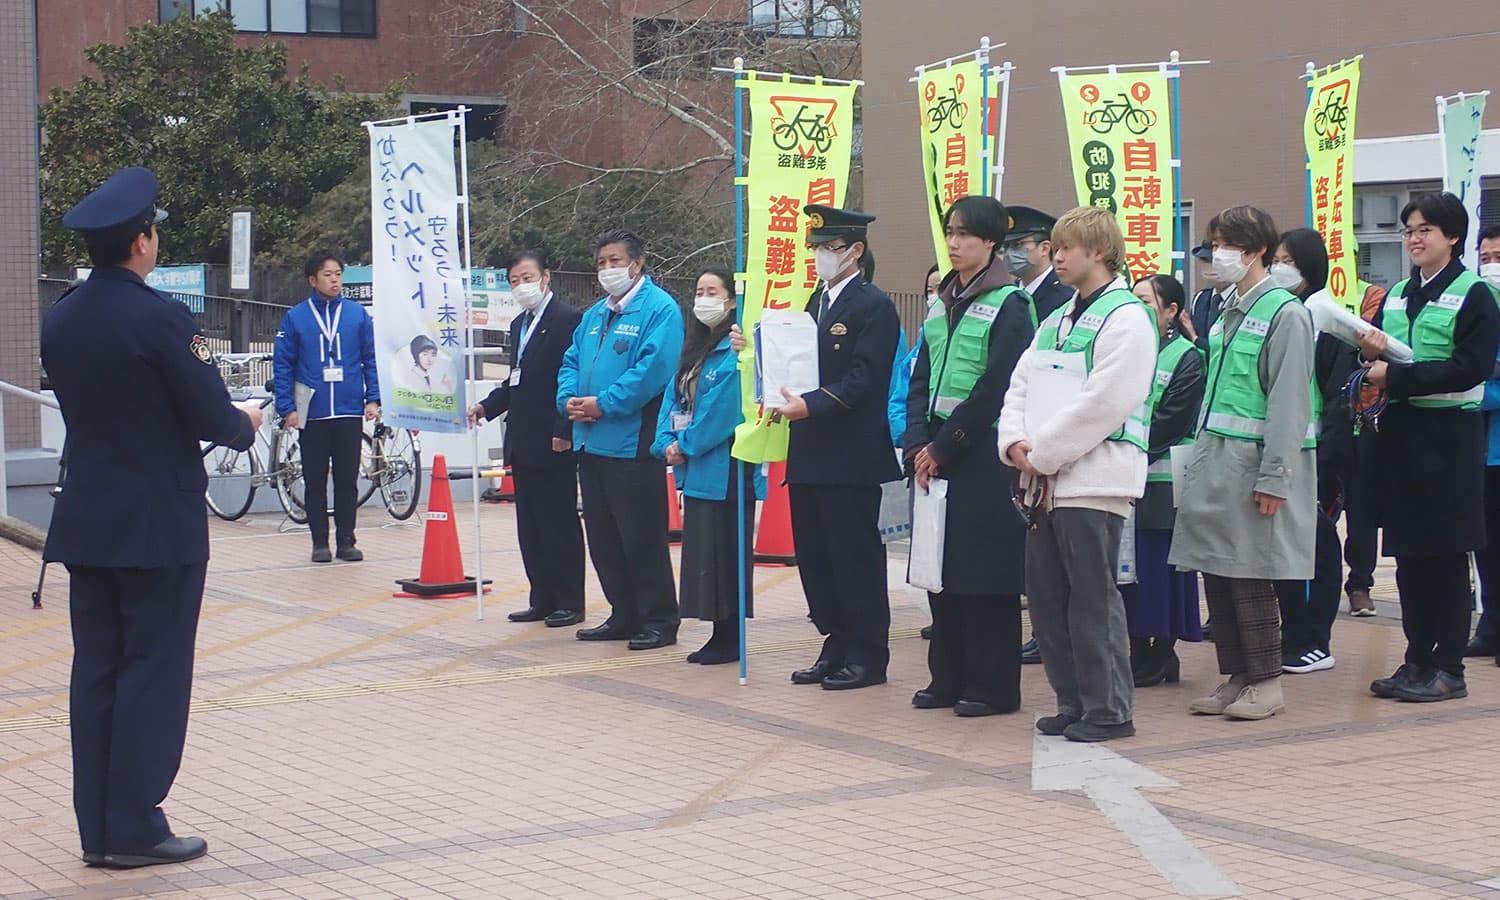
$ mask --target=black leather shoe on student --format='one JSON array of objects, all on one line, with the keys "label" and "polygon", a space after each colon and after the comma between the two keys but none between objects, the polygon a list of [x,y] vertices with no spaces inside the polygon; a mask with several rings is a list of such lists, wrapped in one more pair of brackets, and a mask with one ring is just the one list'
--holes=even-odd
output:
[{"label": "black leather shoe on student", "polygon": [[134,853],[124,853],[108,852],[104,854],[104,865],[116,868],[136,868],[157,865],[186,862],[206,855],[207,850],[206,841],[199,837],[172,837],[147,850]]},{"label": "black leather shoe on student", "polygon": [[347,562],[358,562],[364,560],[364,553],[353,545],[345,545],[339,547],[336,552],[336,556],[339,560]]},{"label": "black leather shoe on student", "polygon": [[1407,702],[1437,702],[1468,697],[1468,693],[1465,680],[1444,670],[1437,670],[1424,679],[1408,681],[1393,688],[1393,695],[1396,699]]}]

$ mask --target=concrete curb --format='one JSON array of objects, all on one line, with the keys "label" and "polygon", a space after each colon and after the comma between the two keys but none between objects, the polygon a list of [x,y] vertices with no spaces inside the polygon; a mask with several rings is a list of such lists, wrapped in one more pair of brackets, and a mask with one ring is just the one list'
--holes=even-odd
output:
[{"label": "concrete curb", "polygon": [[39,552],[43,549],[47,533],[22,520],[7,516],[0,516],[0,539],[7,540],[31,550]]}]

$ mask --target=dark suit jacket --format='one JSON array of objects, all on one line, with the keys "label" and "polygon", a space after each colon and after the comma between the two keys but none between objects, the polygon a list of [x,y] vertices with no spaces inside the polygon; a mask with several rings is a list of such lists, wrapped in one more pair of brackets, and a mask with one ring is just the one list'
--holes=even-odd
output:
[{"label": "dark suit jacket", "polygon": [[1220,316],[1224,302],[1223,295],[1210,288],[1203,288],[1190,303],[1190,318],[1197,337],[1195,344],[1207,354],[1209,347],[1209,332]]},{"label": "dark suit jacket", "polygon": [[[884,292],[857,275],[843,289],[819,327],[819,389],[804,394],[810,417],[791,424],[786,480],[791,484],[874,485],[899,479],[900,472],[891,438],[886,408],[894,353],[900,333],[899,317],[892,301]],[[822,288],[809,300],[809,314],[816,315]]]},{"label": "dark suit jacket", "polygon": [[[1050,314],[1068,302],[1074,296],[1074,289],[1061,283],[1055,271],[1050,270],[1032,297],[1036,311],[1038,322],[1044,321]],[[1024,283],[1020,286],[1025,287]]]},{"label": "dark suit jacket", "polygon": [[[571,461],[571,454],[556,454],[551,448],[552,437],[572,440],[571,421],[558,413],[556,403],[558,371],[581,318],[581,312],[567,304],[554,294],[538,320],[531,326],[535,329],[520,360],[521,382],[513,388],[509,381],[494,389],[482,402],[487,420],[508,412],[504,446],[505,465],[541,465],[556,461]],[[510,325],[511,366],[516,367],[516,355],[520,350],[522,316],[517,315]]]},{"label": "dark suit jacket", "polygon": [[187,307],[148,287],[141,278],[123,267],[97,267],[87,282],[59,301],[48,314],[41,332],[41,356],[67,427],[66,472],[56,501],[44,553],[45,560],[96,567],[157,568],[201,563],[209,558],[206,498],[207,479],[199,441],[210,441],[244,450],[255,440],[248,417],[233,405],[206,342]]}]

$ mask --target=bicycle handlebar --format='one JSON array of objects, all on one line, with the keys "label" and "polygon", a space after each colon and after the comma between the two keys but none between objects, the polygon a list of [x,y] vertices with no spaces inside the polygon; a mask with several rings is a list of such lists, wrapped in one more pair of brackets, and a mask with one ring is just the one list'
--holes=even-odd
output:
[{"label": "bicycle handlebar", "polygon": [[264,353],[223,353],[214,355],[215,361],[241,366],[261,362],[269,362],[274,360],[274,354]]},{"label": "bicycle handlebar", "polygon": [[[219,442],[211,442],[203,448],[200,455],[205,457],[214,450],[222,446]],[[264,409],[274,403],[274,397],[267,397],[262,399],[259,405],[259,409]]]}]

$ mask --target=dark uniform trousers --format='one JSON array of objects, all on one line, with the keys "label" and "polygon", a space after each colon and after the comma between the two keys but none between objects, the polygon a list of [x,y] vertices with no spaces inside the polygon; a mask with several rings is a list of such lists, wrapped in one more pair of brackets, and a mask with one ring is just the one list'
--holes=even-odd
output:
[{"label": "dark uniform trousers", "polygon": [[316,547],[328,547],[327,484],[331,464],[334,493],[335,534],[338,546],[353,546],[357,507],[357,483],[362,441],[363,419],[357,416],[314,419],[306,423],[299,438],[304,480],[305,502],[312,541]]},{"label": "dark uniform trousers", "polygon": [[1428,556],[1395,556],[1395,575],[1402,608],[1403,628],[1408,644],[1404,662],[1428,669],[1442,669],[1461,678],[1464,671],[1463,657],[1471,620],[1469,568],[1467,552]]},{"label": "dark uniform trousers", "polygon": [[847,664],[861,664],[878,673],[884,673],[888,667],[890,615],[887,581],[886,551],[879,534],[879,510],[882,490],[879,485],[792,484],[788,487],[795,553],[811,621],[826,638],[820,659],[839,669]]},{"label": "dark uniform trousers", "polygon": [[515,504],[519,546],[530,587],[530,607],[542,612],[584,611],[583,561],[584,553],[583,534],[578,515],[578,467],[573,451],[559,452],[545,465],[513,465]]},{"label": "dark uniform trousers", "polygon": [[933,621],[928,656],[931,679],[930,692],[945,699],[978,701],[1005,711],[1018,709],[1021,703],[1020,680],[1022,634],[1020,612],[1020,594],[961,594],[946,589],[943,593],[927,593]]},{"label": "dark uniform trousers", "polygon": [[602,588],[611,607],[610,624],[633,635],[647,628],[675,630],[680,623],[674,579],[667,542],[667,518],[664,461],[653,459],[618,459],[583,452],[579,454],[579,477],[589,551]]},{"label": "dark uniform trousers", "polygon": [[75,650],[70,691],[70,722],[73,752],[75,809],[84,852],[130,852],[147,850],[172,836],[161,806],[179,770],[188,721],[195,639],[207,567],[207,561],[183,566],[139,569],[70,565],[70,609]]},{"label": "dark uniform trousers", "polygon": [[1483,612],[1473,634],[1476,639],[1494,646],[1500,646],[1500,587],[1500,466],[1487,466],[1485,474],[1485,503],[1486,535],[1495,536],[1488,540],[1486,548],[1475,553],[1475,559],[1479,574],[1483,605]]},{"label": "dark uniform trousers", "polygon": [[1310,580],[1279,580],[1274,583],[1282,618],[1283,652],[1305,652],[1312,649],[1330,650],[1332,626],[1338,615],[1343,577],[1340,541],[1335,520],[1327,515],[1340,496],[1340,474],[1334,466],[1325,466],[1320,462],[1318,474],[1319,510],[1315,528],[1314,577]]}]

